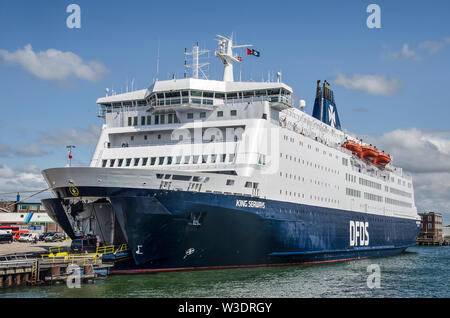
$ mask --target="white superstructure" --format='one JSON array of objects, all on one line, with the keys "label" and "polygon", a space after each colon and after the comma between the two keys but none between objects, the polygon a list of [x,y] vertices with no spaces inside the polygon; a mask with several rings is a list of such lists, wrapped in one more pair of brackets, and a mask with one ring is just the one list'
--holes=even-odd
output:
[{"label": "white superstructure", "polygon": [[[99,98],[96,103],[100,105],[99,115],[105,119],[100,138],[91,161],[90,167],[111,168],[111,174],[126,176],[128,170],[134,179],[127,178],[130,187],[144,188],[156,186],[163,189],[247,195],[253,197],[381,215],[417,219],[412,180],[401,169],[389,164],[383,169],[359,158],[341,146],[346,139],[354,139],[343,132],[320,121],[299,109],[303,102],[295,97],[291,87],[281,82],[234,82],[233,77],[233,64],[241,60],[231,52],[234,47],[230,39],[220,36],[219,49],[215,54],[224,65],[223,81],[188,78],[157,81],[146,89]],[[158,174],[157,183],[150,181],[151,170]],[[106,180],[97,176],[91,176],[99,180],[99,185]],[[300,213],[290,209],[284,213]],[[149,182],[142,181],[149,175]]]}]

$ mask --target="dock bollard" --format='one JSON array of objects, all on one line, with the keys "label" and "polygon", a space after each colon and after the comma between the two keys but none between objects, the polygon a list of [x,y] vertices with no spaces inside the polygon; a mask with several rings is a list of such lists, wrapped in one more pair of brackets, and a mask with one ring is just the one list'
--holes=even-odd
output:
[{"label": "dock bollard", "polygon": [[16,286],[20,286],[21,284],[21,276],[20,274],[16,274],[15,276],[14,274],[14,285]]},{"label": "dock bollard", "polygon": [[[93,266],[91,265],[86,265],[84,266],[83,267],[83,273],[86,277],[86,275],[90,275],[94,273]],[[93,283],[93,279],[91,278],[87,278],[86,281],[88,283]]]},{"label": "dock bollard", "polygon": [[5,278],[5,281],[6,287],[11,287],[12,285],[12,277],[11,275],[7,275]]}]

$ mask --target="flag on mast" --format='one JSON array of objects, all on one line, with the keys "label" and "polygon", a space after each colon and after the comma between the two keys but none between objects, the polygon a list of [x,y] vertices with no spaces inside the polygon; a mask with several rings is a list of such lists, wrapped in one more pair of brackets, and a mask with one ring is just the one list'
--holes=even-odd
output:
[{"label": "flag on mast", "polygon": [[71,152],[70,149],[68,155],[69,159],[73,159],[72,158]]},{"label": "flag on mast", "polygon": [[247,47],[247,55],[253,55],[257,57],[260,57],[260,52],[253,49],[248,49]]}]

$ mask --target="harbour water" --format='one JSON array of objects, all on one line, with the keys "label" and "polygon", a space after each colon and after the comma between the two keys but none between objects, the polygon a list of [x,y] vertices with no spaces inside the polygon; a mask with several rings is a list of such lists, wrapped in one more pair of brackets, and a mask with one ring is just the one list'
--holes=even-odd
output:
[{"label": "harbour water", "polygon": [[[144,297],[161,298],[218,297],[222,298],[235,297],[265,297],[273,298],[284,297],[393,297],[411,298],[420,297],[450,297],[450,270],[450,246],[434,247],[417,247],[409,248],[401,255],[335,263],[295,266],[256,268],[166,273],[143,275],[114,276],[96,280],[94,284],[84,284],[79,288],[68,288],[65,284],[54,286],[22,287],[0,290],[0,298],[12,298],[58,297],[69,298],[86,297],[91,298],[128,297],[139,298]],[[370,273],[366,270],[370,264],[378,264],[380,271],[380,288],[369,288],[367,282]]]}]

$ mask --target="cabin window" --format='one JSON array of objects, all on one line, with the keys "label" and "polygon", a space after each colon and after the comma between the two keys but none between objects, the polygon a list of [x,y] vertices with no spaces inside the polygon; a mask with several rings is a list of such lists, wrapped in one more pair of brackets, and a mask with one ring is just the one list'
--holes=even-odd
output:
[{"label": "cabin window", "polygon": [[187,113],[187,119],[193,119],[193,113]]},{"label": "cabin window", "polygon": [[197,164],[199,159],[199,156],[197,155],[195,156],[193,156],[193,164]]},{"label": "cabin window", "polygon": [[206,112],[200,112],[200,118],[206,118]]},{"label": "cabin window", "polygon": [[132,117],[128,117],[128,126],[132,126]]},{"label": "cabin window", "polygon": [[202,163],[207,163],[208,157],[208,155],[202,155]]},{"label": "cabin window", "polygon": [[165,124],[165,116],[166,115],[162,114],[160,116],[160,124]]},{"label": "cabin window", "polygon": [[123,159],[119,159],[118,162],[118,167],[121,167],[123,164]]},{"label": "cabin window", "polygon": [[203,92],[203,97],[213,98],[214,96],[214,92]]},{"label": "cabin window", "polygon": [[134,161],[134,166],[138,166],[138,165],[140,158],[135,158]]},{"label": "cabin window", "polygon": [[236,116],[237,114],[237,110],[231,110],[230,113],[231,116]]},{"label": "cabin window", "polygon": [[159,124],[159,115],[155,115],[155,122],[153,123],[158,124]]},{"label": "cabin window", "polygon": [[217,155],[216,154],[212,154],[211,157],[211,163],[215,163],[216,161]]},{"label": "cabin window", "polygon": [[235,181],[230,179],[229,178],[226,182],[226,185],[229,186],[233,186]]},{"label": "cabin window", "polygon": [[147,116],[147,125],[151,125],[151,116],[149,116],[151,115]]},{"label": "cabin window", "polygon": [[142,158],[142,166],[146,166],[148,161],[148,158]]},{"label": "cabin window", "polygon": [[163,165],[165,157],[159,157],[159,163],[157,164],[162,165]]},{"label": "cabin window", "polygon": [[150,161],[150,165],[153,166],[155,165],[156,161],[156,157],[151,157]]},{"label": "cabin window", "polygon": [[113,167],[115,162],[115,159],[111,159],[110,162],[110,167]]},{"label": "cabin window", "polygon": [[134,117],[133,118],[133,125],[136,126],[138,125],[138,117],[136,116]]},{"label": "cabin window", "polygon": [[223,111],[218,111],[217,113],[217,117],[223,117]]},{"label": "cabin window", "polygon": [[167,165],[171,165],[173,160],[173,157],[170,156],[166,158],[169,159],[167,161]]},{"label": "cabin window", "polygon": [[126,161],[126,165],[127,167],[130,166],[131,162],[131,158],[127,158]]},{"label": "cabin window", "polygon": [[145,116],[141,116],[141,125],[144,126],[146,122],[146,120]]},{"label": "cabin window", "polygon": [[191,90],[191,96],[195,96],[200,97],[202,96],[202,91],[197,91],[193,90],[192,92]]},{"label": "cabin window", "polygon": [[184,164],[189,164],[190,158],[190,156],[185,156],[184,159]]},{"label": "cabin window", "polygon": [[103,160],[102,163],[102,167],[106,167],[107,163],[107,160]]},{"label": "cabin window", "polygon": [[223,93],[217,93],[216,91],[215,96],[215,98],[220,99],[224,99],[225,98],[225,94]]},{"label": "cabin window", "polygon": [[177,156],[176,159],[176,164],[179,165],[181,163],[182,157],[183,156]]}]

